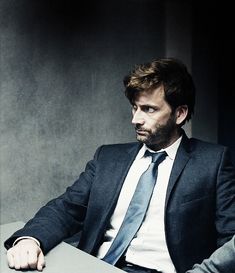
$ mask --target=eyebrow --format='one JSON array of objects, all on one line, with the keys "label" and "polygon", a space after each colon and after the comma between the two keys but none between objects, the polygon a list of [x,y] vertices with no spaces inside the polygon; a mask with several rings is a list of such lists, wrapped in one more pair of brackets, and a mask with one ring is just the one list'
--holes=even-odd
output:
[{"label": "eyebrow", "polygon": [[[156,105],[154,104],[150,104],[148,103],[146,104],[139,104],[140,107],[147,107],[156,108],[160,108]],[[135,103],[131,104],[134,106],[137,104]]]}]

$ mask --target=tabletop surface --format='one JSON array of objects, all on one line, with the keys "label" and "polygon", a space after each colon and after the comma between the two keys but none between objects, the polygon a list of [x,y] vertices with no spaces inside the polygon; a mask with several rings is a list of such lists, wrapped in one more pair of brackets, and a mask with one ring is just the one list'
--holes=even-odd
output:
[{"label": "tabletop surface", "polygon": [[[125,273],[123,271],[80,250],[64,242],[62,242],[57,246],[50,251],[46,256],[46,266],[43,270],[43,272],[48,273],[111,273]],[[24,222],[14,222],[7,224],[1,225],[0,234],[0,241],[1,245],[0,250],[1,260],[0,258],[1,268],[0,272],[3,273],[24,272],[26,271],[13,270],[8,267],[6,257],[6,250],[3,245],[4,241],[10,236],[17,230],[24,226]],[[27,272],[32,272],[32,270],[28,270]]]}]

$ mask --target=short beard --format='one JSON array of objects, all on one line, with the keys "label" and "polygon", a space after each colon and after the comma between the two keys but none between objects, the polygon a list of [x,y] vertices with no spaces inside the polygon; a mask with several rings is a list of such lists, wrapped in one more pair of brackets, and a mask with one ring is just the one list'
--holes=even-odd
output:
[{"label": "short beard", "polygon": [[175,122],[175,116],[172,114],[168,120],[166,124],[156,126],[154,132],[149,132],[149,136],[144,140],[142,142],[146,144],[149,148],[156,151],[167,147],[171,144],[173,138],[178,129],[177,130],[177,126]]}]

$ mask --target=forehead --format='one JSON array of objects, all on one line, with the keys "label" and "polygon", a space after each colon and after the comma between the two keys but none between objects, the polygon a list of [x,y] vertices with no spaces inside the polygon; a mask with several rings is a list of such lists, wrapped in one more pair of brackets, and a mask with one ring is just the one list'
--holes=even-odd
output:
[{"label": "forehead", "polygon": [[144,104],[153,105],[158,105],[167,104],[166,99],[165,101],[164,87],[162,86],[157,87],[157,88],[140,92],[135,96],[134,102],[135,104],[146,105]]}]

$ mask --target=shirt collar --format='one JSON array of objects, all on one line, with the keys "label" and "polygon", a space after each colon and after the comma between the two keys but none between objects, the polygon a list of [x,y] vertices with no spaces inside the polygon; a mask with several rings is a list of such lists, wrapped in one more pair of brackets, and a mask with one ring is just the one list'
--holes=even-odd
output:
[{"label": "shirt collar", "polygon": [[[166,148],[158,151],[157,152],[160,152],[165,151],[170,159],[173,160],[175,159],[177,151],[182,140],[182,136],[180,136],[175,142]],[[154,151],[150,149],[145,145],[147,144],[143,144],[143,145],[136,157],[137,160],[143,157],[144,157],[145,151],[148,150],[151,152],[156,153],[156,151]]]}]

